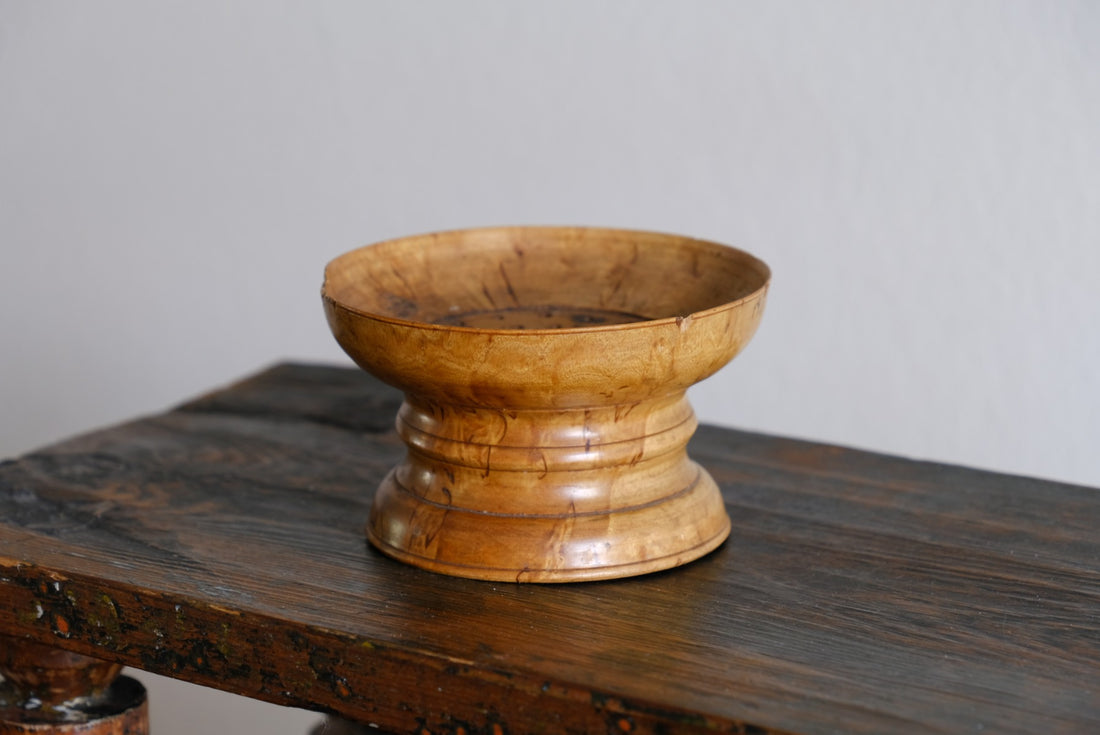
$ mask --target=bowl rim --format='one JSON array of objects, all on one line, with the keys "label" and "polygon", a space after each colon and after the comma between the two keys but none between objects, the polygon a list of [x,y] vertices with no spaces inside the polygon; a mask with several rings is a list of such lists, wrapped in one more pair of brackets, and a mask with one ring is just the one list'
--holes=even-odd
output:
[{"label": "bowl rim", "polygon": [[[706,318],[765,297],[771,284],[772,275],[770,267],[762,259],[743,249],[716,241],[663,231],[595,226],[571,225],[499,225],[432,231],[386,239],[359,246],[333,257],[326,263],[321,290],[322,300],[331,307],[365,318],[410,329],[514,337],[544,337],[551,335],[595,334],[638,329],[650,329],[672,324],[686,330],[685,322]],[[579,231],[598,233],[632,234],[694,242],[736,253],[747,258],[764,277],[761,286],[740,298],[687,314],[620,323],[558,328],[541,328],[521,329],[473,327],[433,323],[383,314],[354,307],[333,297],[328,291],[330,271],[336,262],[354,253],[378,246],[421,238],[467,235],[479,232],[500,232],[510,230],[540,230]]]}]

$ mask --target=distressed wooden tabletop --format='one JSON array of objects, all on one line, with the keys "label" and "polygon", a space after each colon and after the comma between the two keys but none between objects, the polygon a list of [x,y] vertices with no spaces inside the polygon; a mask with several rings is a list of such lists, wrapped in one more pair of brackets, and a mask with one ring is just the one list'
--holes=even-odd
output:
[{"label": "distressed wooden tabletop", "polygon": [[1100,732],[1100,491],[713,427],[700,428],[690,449],[720,483],[734,525],[731,537],[717,552],[684,568],[627,580],[543,586],[470,581],[418,571],[385,558],[365,545],[363,526],[374,487],[404,450],[391,427],[400,396],[355,369],[284,364],[166,413],[89,434],[0,465],[0,631],[272,702],[333,712],[386,730],[473,733],[731,731],[817,733],[958,732]]}]

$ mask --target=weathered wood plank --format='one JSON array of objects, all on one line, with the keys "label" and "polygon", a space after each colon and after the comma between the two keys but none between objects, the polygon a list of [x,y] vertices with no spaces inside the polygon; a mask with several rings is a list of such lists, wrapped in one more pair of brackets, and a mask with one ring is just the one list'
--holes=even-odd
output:
[{"label": "weathered wood plank", "polygon": [[634,579],[548,587],[476,582],[421,572],[386,559],[366,546],[362,528],[374,486],[405,450],[390,428],[400,396],[355,370],[288,364],[159,416],[73,439],[0,467],[0,630],[266,700],[326,710],[397,731],[567,732],[729,730],[791,732],[1077,732],[1100,729],[1100,503],[1099,491],[703,426],[691,451],[720,483],[735,527],[719,551],[687,567]]}]

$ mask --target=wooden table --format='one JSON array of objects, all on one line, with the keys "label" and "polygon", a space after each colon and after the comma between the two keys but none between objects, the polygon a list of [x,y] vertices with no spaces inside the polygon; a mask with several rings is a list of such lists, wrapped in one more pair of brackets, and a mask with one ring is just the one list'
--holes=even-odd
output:
[{"label": "wooden table", "polygon": [[391,427],[400,396],[356,369],[284,364],[165,413],[89,434],[0,465],[0,629],[10,645],[31,641],[272,702],[324,711],[394,732],[469,733],[612,732],[876,733],[903,732],[1100,732],[1100,491],[707,426],[692,440],[691,452],[720,482],[733,522],[733,535],[716,553],[686,567],[630,580],[546,586],[478,582],[430,574],[388,560],[365,545],[363,527],[373,489],[404,449]]}]

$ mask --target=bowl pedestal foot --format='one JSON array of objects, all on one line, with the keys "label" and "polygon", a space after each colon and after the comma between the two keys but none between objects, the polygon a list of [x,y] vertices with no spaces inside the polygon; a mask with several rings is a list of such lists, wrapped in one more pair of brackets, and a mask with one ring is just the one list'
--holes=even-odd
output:
[{"label": "bowl pedestal foot", "polygon": [[367,527],[368,539],[385,554],[415,566],[451,575],[498,581],[563,582],[633,576],[681,565],[714,550],[728,536],[730,524],[718,487],[706,471],[688,458],[686,447],[697,423],[683,392],[634,403],[581,408],[518,410],[456,406],[408,395],[397,417],[398,433],[409,448],[405,460],[388,475],[376,493]]}]

